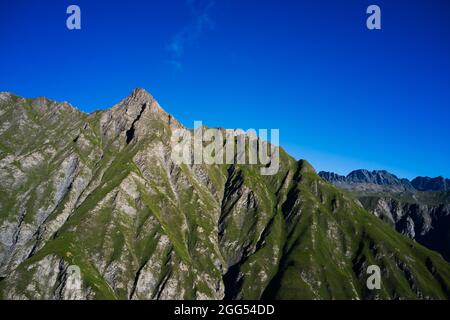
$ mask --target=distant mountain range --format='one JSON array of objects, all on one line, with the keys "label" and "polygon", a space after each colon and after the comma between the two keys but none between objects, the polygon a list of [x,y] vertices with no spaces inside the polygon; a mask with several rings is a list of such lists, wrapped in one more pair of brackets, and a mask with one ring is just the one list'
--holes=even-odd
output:
[{"label": "distant mountain range", "polygon": [[371,171],[363,169],[351,171],[347,176],[337,174],[332,172],[321,171],[319,174],[322,178],[336,185],[343,187],[347,187],[351,189],[356,188],[360,190],[367,190],[378,191],[382,190],[401,191],[437,191],[450,190],[450,179],[447,179],[440,176],[435,178],[425,177],[417,177],[412,180],[411,181],[405,178],[399,178],[395,175],[385,170],[377,170]]},{"label": "distant mountain range", "polygon": [[433,178],[427,177],[417,177],[411,181],[411,182],[415,189],[419,190],[420,191],[433,191],[450,190],[450,179],[446,179],[440,176],[438,177]]},{"label": "distant mountain range", "polygon": [[434,178],[426,177],[417,177],[410,181],[408,179],[400,178],[384,170],[367,171],[363,169],[352,171],[346,176],[330,172],[319,172],[319,176],[335,185],[352,193],[365,208],[390,224],[398,231],[426,246],[441,253],[446,260],[450,261],[450,179],[439,177]]}]

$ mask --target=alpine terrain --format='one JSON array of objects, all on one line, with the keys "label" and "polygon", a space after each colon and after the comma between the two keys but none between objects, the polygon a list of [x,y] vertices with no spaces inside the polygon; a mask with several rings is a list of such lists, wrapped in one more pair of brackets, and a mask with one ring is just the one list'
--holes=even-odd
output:
[{"label": "alpine terrain", "polygon": [[404,234],[431,249],[439,252],[446,260],[450,262],[450,185],[449,180],[442,177],[431,178],[427,177],[417,177],[412,180],[398,178],[394,175],[384,170],[378,171],[356,170],[344,177],[337,174],[328,172],[318,172],[321,177],[341,188],[350,191],[360,202],[365,208],[391,225],[398,231]]},{"label": "alpine terrain", "polygon": [[[131,95],[109,109],[86,114],[65,102],[61,103],[44,98],[28,99],[4,92],[0,95],[0,298],[5,299],[448,299],[450,295],[450,264],[437,253],[395,230],[392,226],[365,209],[352,193],[340,189],[321,178],[306,160],[296,160],[280,149],[280,169],[276,175],[261,175],[258,165],[225,164],[221,165],[177,165],[171,159],[171,132],[184,126],[161,108],[152,96],[143,89],[135,89]],[[370,290],[366,285],[369,265],[378,265],[381,271],[381,288]],[[411,188],[410,184],[400,181],[399,190]],[[420,186],[436,185],[428,181],[421,181]]]}]

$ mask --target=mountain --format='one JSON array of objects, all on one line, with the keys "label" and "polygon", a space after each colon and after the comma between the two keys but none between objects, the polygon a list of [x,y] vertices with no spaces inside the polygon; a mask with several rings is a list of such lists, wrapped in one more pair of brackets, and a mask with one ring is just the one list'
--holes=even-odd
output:
[{"label": "mountain", "polygon": [[419,243],[442,254],[447,261],[450,261],[450,194],[445,194],[446,199],[439,203],[429,203],[425,200],[423,195],[416,197],[416,200],[409,200],[395,195],[387,196],[369,195],[358,198],[364,207],[393,226],[398,231],[417,241]]},{"label": "mountain", "polygon": [[417,177],[411,181],[411,183],[414,187],[416,189],[420,191],[433,191],[450,190],[450,179],[446,179],[440,176],[440,177],[433,178],[427,177]]},{"label": "mountain", "polygon": [[[171,134],[184,126],[162,109],[153,97],[143,89],[135,89],[131,95],[109,109],[88,114],[81,112],[66,102],[56,102],[45,98],[27,99],[8,93],[0,93],[0,297],[4,299],[361,299],[398,299],[403,298],[448,299],[450,295],[450,265],[440,255],[397,232],[386,223],[364,209],[352,196],[320,178],[306,160],[297,161],[280,148],[280,167],[275,175],[260,175],[260,165],[238,164],[177,164],[171,158]],[[369,265],[378,265],[381,271],[381,289],[369,290],[366,284]]]},{"label": "mountain", "polygon": [[414,191],[415,189],[409,180],[405,179],[400,179],[396,176],[384,170],[378,170],[370,171],[363,169],[350,172],[346,177],[335,173],[323,171],[319,172],[319,176],[332,183],[341,187],[354,190],[355,189],[362,191],[369,191],[373,192],[378,191]]},{"label": "mountain", "polygon": [[448,188],[447,179],[440,177],[435,178],[417,177],[410,182],[406,179],[401,179],[385,171],[378,171],[356,170],[345,176],[340,176],[334,173],[324,172],[318,173],[322,178],[341,188],[351,192],[361,203],[366,209],[391,225],[399,232],[406,235],[427,247],[440,253],[446,260],[450,262],[450,192]]}]

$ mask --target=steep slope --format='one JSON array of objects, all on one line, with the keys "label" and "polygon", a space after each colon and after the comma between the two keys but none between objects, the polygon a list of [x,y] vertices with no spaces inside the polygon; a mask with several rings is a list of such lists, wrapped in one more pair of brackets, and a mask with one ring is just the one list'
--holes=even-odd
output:
[{"label": "steep slope", "polygon": [[[368,195],[360,197],[359,199],[365,208],[390,224],[399,232],[404,234],[425,246],[440,253],[448,261],[450,261],[450,194],[446,191],[443,195],[436,197],[436,195],[428,193],[420,193],[410,197],[395,195]],[[441,199],[438,203],[435,202],[437,198]]]},{"label": "steep slope", "polygon": [[[445,191],[447,179],[440,177],[435,178],[417,177],[410,182],[406,179],[400,179],[385,171],[372,171],[372,178],[374,173],[384,173],[384,177],[394,177],[394,179],[355,179],[355,174],[350,173],[347,177],[328,172],[320,172],[319,175],[324,179],[343,189],[350,191],[361,203],[366,209],[392,226],[399,232],[404,234],[431,249],[441,253],[446,260],[450,262],[450,191]],[[366,170],[358,170],[352,172],[370,172]],[[405,188],[398,188],[400,182]]]},{"label": "steep slope", "polygon": [[[296,161],[280,149],[280,170],[273,176],[260,176],[259,165],[179,165],[172,162],[170,141],[173,130],[184,127],[163,110],[148,92],[139,89],[109,110],[84,115],[66,103],[59,103],[44,99],[24,99],[8,94],[0,94],[0,176],[0,235],[1,297],[11,299],[229,299],[289,298],[322,299],[423,298],[448,299],[450,292],[450,266],[440,256],[396,232],[385,223],[363,209],[349,196],[320,178],[306,161]],[[376,263],[382,270],[382,289],[371,291],[366,288],[366,267]],[[74,265],[80,269],[81,277],[71,272]]]}]

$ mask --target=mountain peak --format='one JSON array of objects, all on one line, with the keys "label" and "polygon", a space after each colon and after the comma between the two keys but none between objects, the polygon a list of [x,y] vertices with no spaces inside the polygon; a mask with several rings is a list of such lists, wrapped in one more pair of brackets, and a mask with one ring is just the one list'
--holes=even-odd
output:
[{"label": "mountain peak", "polygon": [[142,88],[135,88],[129,97],[138,100],[139,100],[147,101],[155,99],[153,97],[149,92]]},{"label": "mountain peak", "polygon": [[331,183],[341,186],[354,188],[356,186],[366,184],[382,186],[386,187],[386,186],[407,191],[433,191],[450,190],[450,180],[440,176],[434,178],[418,176],[411,181],[405,178],[400,178],[393,174],[385,170],[376,170],[370,171],[366,169],[359,169],[351,172],[346,176],[340,175],[333,172],[329,172],[323,171],[319,172],[319,176]]},{"label": "mountain peak", "polygon": [[122,136],[126,138],[127,144],[136,137],[145,137],[150,131],[159,129],[155,122],[166,124],[172,128],[182,128],[181,124],[161,107],[151,94],[143,88],[135,88],[131,94],[109,109],[104,112],[101,117],[101,122],[105,135],[112,137]]},{"label": "mountain peak", "polygon": [[139,113],[145,108],[150,108],[155,110],[153,111],[161,111],[161,109],[154,98],[149,92],[142,88],[135,88],[132,92],[118,103],[109,109],[112,113],[118,112],[121,114],[124,112],[134,117],[134,115]]},{"label": "mountain peak", "polygon": [[385,170],[374,170],[370,171],[366,169],[360,169],[350,172],[347,176],[343,176],[330,172],[320,172],[319,175],[324,179],[336,185],[353,189],[353,188],[370,189],[374,189],[378,190],[387,188],[398,191],[412,191],[415,189],[407,179],[400,179],[395,175]]},{"label": "mountain peak", "polygon": [[447,179],[441,176],[435,177],[436,178],[424,177],[421,176],[417,177],[411,181],[412,184],[417,190],[422,191],[431,191],[450,190],[450,179]]}]

